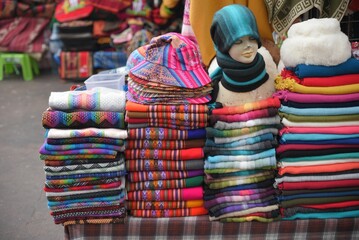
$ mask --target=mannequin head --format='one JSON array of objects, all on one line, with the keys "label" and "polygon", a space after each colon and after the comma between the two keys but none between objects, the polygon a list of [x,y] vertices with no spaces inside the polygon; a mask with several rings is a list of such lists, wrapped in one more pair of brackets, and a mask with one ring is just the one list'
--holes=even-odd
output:
[{"label": "mannequin head", "polygon": [[246,36],[256,40],[257,44],[257,48],[261,47],[261,43],[257,26],[255,17],[249,8],[239,4],[232,4],[224,7],[215,13],[212,23],[210,31],[211,36],[215,46],[217,52],[221,52],[223,54],[227,54],[232,46],[240,39]]},{"label": "mannequin head", "polygon": [[254,59],[257,53],[258,48],[258,44],[256,39],[250,36],[245,36],[240,38],[232,45],[233,46],[229,49],[229,53],[230,57],[239,62],[244,63],[251,63]]}]

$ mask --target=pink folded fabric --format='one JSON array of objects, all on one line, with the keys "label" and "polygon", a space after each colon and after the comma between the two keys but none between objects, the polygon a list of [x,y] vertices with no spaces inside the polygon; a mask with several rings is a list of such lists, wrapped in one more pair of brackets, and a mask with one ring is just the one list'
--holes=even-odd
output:
[{"label": "pink folded fabric", "polygon": [[359,93],[343,94],[328,95],[322,94],[308,94],[296,93],[285,90],[281,90],[277,92],[273,95],[284,101],[290,101],[302,103],[334,103],[345,102],[358,101],[359,99]]},{"label": "pink folded fabric", "polygon": [[287,133],[315,133],[334,134],[358,134],[359,132],[359,125],[355,125],[357,126],[351,126],[331,127],[324,127],[320,128],[314,127],[286,127],[282,128],[279,132],[279,136],[280,135]]}]

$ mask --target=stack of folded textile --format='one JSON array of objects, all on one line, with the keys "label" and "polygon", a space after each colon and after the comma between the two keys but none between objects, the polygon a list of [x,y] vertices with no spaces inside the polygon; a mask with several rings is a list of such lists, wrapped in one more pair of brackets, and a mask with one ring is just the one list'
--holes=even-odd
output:
[{"label": "stack of folded textile", "polygon": [[[277,149],[277,158],[279,162],[278,174],[275,185],[280,191],[279,199],[281,207],[281,213],[285,219],[336,218],[355,217],[359,216],[359,88],[359,60],[351,58],[350,44],[346,36],[340,32],[339,24],[336,20],[328,19],[316,20],[312,23],[319,28],[323,36],[322,43],[317,31],[311,32],[310,23],[302,23],[294,25],[290,32],[288,40],[284,41],[281,53],[284,57],[285,68],[276,80],[277,95],[281,100],[280,114],[284,127],[280,132],[280,143]],[[311,49],[314,55],[298,56],[292,52],[292,47],[301,48],[294,44],[297,38],[303,38],[298,42],[304,42],[310,46],[310,39],[314,39],[313,46],[318,41],[321,48],[327,47],[327,49]],[[309,52],[307,48],[300,51]],[[316,38],[310,38],[313,33]]]},{"label": "stack of folded textile", "polygon": [[205,146],[205,152],[207,156],[205,160],[206,187],[204,199],[206,207],[209,211],[211,221],[218,220],[225,222],[239,222],[255,220],[265,222],[270,222],[277,218],[279,214],[275,190],[273,186],[275,176],[273,171],[276,167],[276,159],[275,148],[277,143],[276,139],[280,123],[280,119],[278,115],[278,110],[280,103],[278,98],[273,97],[255,102],[249,103],[239,106],[229,106],[213,109],[210,118],[211,127],[207,127],[207,140]]},{"label": "stack of folded textile", "polygon": [[66,225],[80,223],[123,223],[126,217],[125,198],[126,194],[125,187],[125,164],[124,159],[125,141],[127,134],[124,121],[125,99],[125,91],[106,88],[95,88],[91,90],[58,92],[52,92],[49,98],[49,109],[43,112],[42,123],[46,131],[45,141],[40,150],[40,159],[44,161],[46,178],[44,189],[48,200],[48,206],[56,224],[62,224]]},{"label": "stack of folded textile", "polygon": [[208,102],[210,97],[195,90],[204,87],[209,90],[210,79],[200,64],[199,52],[194,44],[182,36],[176,33],[170,33],[151,40],[151,42],[145,49],[144,59],[130,69],[128,83],[128,100],[126,104],[126,121],[128,125],[128,144],[125,151],[126,167],[128,174],[126,185],[129,214],[138,217],[172,217],[193,216],[207,214],[203,201],[203,178],[205,129],[208,119],[208,107],[202,103]]}]

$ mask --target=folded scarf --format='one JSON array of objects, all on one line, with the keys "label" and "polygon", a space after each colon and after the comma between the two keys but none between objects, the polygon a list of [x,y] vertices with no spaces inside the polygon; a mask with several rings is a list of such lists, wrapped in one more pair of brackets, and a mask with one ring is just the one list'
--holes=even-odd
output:
[{"label": "folded scarf", "polygon": [[255,183],[261,182],[268,179],[274,179],[273,175],[263,175],[265,176],[252,177],[244,179],[240,179],[224,181],[211,183],[207,184],[210,189],[222,189],[228,187],[236,186],[239,185]]},{"label": "folded scarf", "polygon": [[300,84],[307,86],[329,87],[334,86],[347,85],[359,83],[359,73],[355,74],[338,75],[329,77],[307,77],[303,78],[300,80]]},{"label": "folded scarf", "polygon": [[344,212],[348,211],[359,210],[359,206],[346,207],[340,208],[322,209],[316,209],[301,207],[295,206],[293,207],[282,209],[282,213],[283,217],[290,217],[296,214],[300,213],[304,214],[313,213],[318,213],[316,214],[331,212],[331,213]]},{"label": "folded scarf", "polygon": [[276,140],[272,140],[274,141],[264,141],[248,145],[245,145],[237,147],[230,148],[212,147],[204,147],[204,152],[206,153],[210,156],[219,155],[236,155],[236,151],[241,150],[265,150],[273,148],[278,145]]},{"label": "folded scarf", "polygon": [[112,159],[116,157],[117,152],[116,151],[110,154],[82,154],[56,155],[40,154],[40,160],[63,160],[80,159],[96,159],[100,158],[107,159]]},{"label": "folded scarf", "polygon": [[206,132],[205,128],[197,129],[186,130],[182,130],[154,127],[150,127],[148,128],[132,129],[128,129],[128,139],[136,139],[159,140],[176,140],[197,139],[202,139],[206,138]]},{"label": "folded scarf", "polygon": [[359,147],[359,145],[357,144],[328,144],[324,145],[312,144],[280,144],[276,149],[277,154],[280,154],[287,151],[298,150],[303,150],[303,151],[308,150],[312,150],[331,149],[352,148]]},{"label": "folded scarf", "polygon": [[230,123],[223,121],[217,121],[213,126],[215,129],[222,130],[238,129],[242,128],[246,128],[263,125],[279,125],[281,120],[279,116],[278,114],[277,116],[278,111],[277,110],[275,115],[271,117],[266,117],[248,120],[247,121],[231,122]]},{"label": "folded scarf", "polygon": [[100,218],[109,217],[124,218],[127,216],[125,207],[121,207],[117,209],[105,210],[98,211],[84,212],[76,212],[68,213],[60,215],[53,216],[55,224],[59,224],[64,222],[67,221],[72,221],[81,220],[85,218],[95,218],[93,219]]},{"label": "folded scarf", "polygon": [[133,182],[152,181],[154,180],[179,179],[192,177],[204,175],[203,168],[202,170],[198,170],[178,171],[149,171],[133,172],[129,172],[128,175],[128,181]]},{"label": "folded scarf", "polygon": [[359,134],[337,134],[313,133],[314,134],[306,133],[305,134],[299,133],[285,133],[281,135],[280,142],[283,143],[291,143],[289,142],[298,140],[303,141],[303,142],[307,140],[310,141],[319,140],[317,141],[324,140],[345,139],[350,138],[355,138],[359,137]]},{"label": "folded scarf", "polygon": [[129,149],[156,149],[160,150],[181,149],[196,148],[203,147],[205,144],[205,139],[180,140],[145,140],[140,139],[136,140],[128,140],[126,143],[126,148]]},{"label": "folded scarf", "polygon": [[343,158],[341,159],[332,159],[328,160],[328,159],[317,160],[299,161],[292,162],[282,161],[278,162],[278,167],[282,167],[280,168],[287,167],[291,167],[295,166],[299,167],[306,166],[311,166],[315,165],[319,167],[320,167],[321,164],[335,164],[339,163],[358,162],[359,160],[359,158]]},{"label": "folded scarf", "polygon": [[148,119],[126,118],[125,120],[128,124],[128,128],[133,128],[137,126],[152,127],[165,127],[177,129],[191,129],[202,128],[207,126],[207,117],[205,117],[197,121],[177,120],[178,119],[172,120],[168,118],[154,118]]},{"label": "folded scarf", "polygon": [[108,128],[106,129],[95,128],[73,129],[60,129],[52,128],[47,131],[47,132],[45,137],[50,138],[58,139],[67,138],[73,138],[94,137],[113,138],[118,139],[126,139],[127,137],[127,130],[123,129]]},{"label": "folded scarf", "polygon": [[209,182],[221,181],[226,179],[239,178],[245,178],[249,177],[254,176],[268,175],[273,173],[273,171],[271,170],[260,169],[258,170],[244,170],[246,171],[236,170],[231,172],[223,173],[211,173],[206,170],[205,172],[206,178],[205,180]]},{"label": "folded scarf", "polygon": [[346,180],[352,179],[355,180],[359,180],[359,177],[357,173],[350,173],[346,174],[328,175],[324,175],[316,176],[318,175],[300,176],[283,176],[275,179],[276,185],[281,183],[284,182],[303,182],[322,181],[327,181]]},{"label": "folded scarf", "polygon": [[204,205],[204,201],[202,200],[189,200],[185,201],[127,201],[127,208],[130,210],[138,209],[145,210],[153,210],[172,209],[182,209],[186,208],[203,207]]},{"label": "folded scarf", "polygon": [[261,193],[246,195],[238,195],[227,196],[217,197],[210,200],[206,200],[204,203],[205,207],[208,209],[221,203],[228,202],[242,202],[259,199],[274,195],[275,195],[275,191],[274,189],[270,189],[270,190]]},{"label": "folded scarf", "polygon": [[172,189],[177,189],[194,187],[198,186],[202,186],[203,182],[203,176],[195,176],[197,177],[179,179],[163,180],[146,181],[138,182],[127,182],[126,185],[126,190],[128,191],[149,190]]},{"label": "folded scarf", "polygon": [[279,108],[280,106],[280,102],[279,98],[275,97],[274,97],[262,100],[256,102],[246,103],[240,106],[235,106],[219,108],[213,109],[212,112],[213,115],[225,115],[240,114],[255,110],[263,109],[272,107],[275,108]]},{"label": "folded scarf", "polygon": [[206,130],[207,138],[227,138],[241,136],[246,135],[257,132],[264,129],[277,128],[279,128],[279,126],[274,125],[258,125],[260,126],[255,126],[251,127],[238,129],[222,130],[216,129],[211,127],[207,127]]},{"label": "folded scarf", "polygon": [[220,217],[229,213],[240,211],[254,209],[252,208],[265,207],[270,206],[277,203],[277,201],[276,200],[272,200],[264,203],[248,203],[242,204],[240,203],[235,205],[224,207],[224,208],[219,210],[214,213],[210,212],[210,217]]},{"label": "folded scarf", "polygon": [[311,213],[297,213],[290,217],[286,217],[282,219],[284,220],[288,220],[303,219],[319,219],[338,218],[353,218],[359,216],[359,210],[355,210],[351,211],[335,212],[331,212]]},{"label": "folded scarf", "polygon": [[229,143],[225,143],[219,144],[220,143],[215,143],[214,140],[210,139],[207,138],[206,141],[205,146],[208,147],[228,148],[243,146],[253,144],[260,142],[262,142],[268,140],[274,140],[274,135],[271,133],[265,133],[260,135],[259,135],[242,139],[239,140],[234,142]]},{"label": "folded scarf", "polygon": [[322,173],[326,172],[330,173],[331,172],[343,171],[357,169],[359,168],[359,163],[357,162],[347,162],[345,163],[329,164],[325,164],[310,166],[297,167],[297,166],[293,167],[289,167],[279,168],[278,171],[278,175],[282,175],[286,173],[295,174],[316,173],[322,172]]},{"label": "folded scarf", "polygon": [[208,121],[208,117],[207,113],[192,113],[194,112],[187,113],[165,112],[131,112],[127,111],[126,114],[126,122],[137,123],[146,122],[154,124],[155,123],[170,121],[182,121],[188,124],[192,122],[196,123],[197,122],[206,122]]},{"label": "folded scarf", "polygon": [[310,87],[302,85],[296,82],[295,79],[288,77],[290,78],[284,78],[280,75],[276,77],[275,82],[275,88],[278,90],[286,90],[297,93],[308,94],[325,94],[329,95],[346,94],[356,93],[359,92],[359,83],[355,84],[342,85],[338,86],[326,87]]},{"label": "folded scarf", "polygon": [[268,212],[279,209],[278,208],[278,205],[276,204],[272,205],[259,207],[255,207],[243,210],[234,211],[227,213],[221,215],[217,217],[211,216],[209,218],[210,221],[214,221],[219,220],[224,218],[233,217],[245,216],[246,215],[257,212]]},{"label": "folded scarf", "polygon": [[137,200],[148,201],[178,201],[195,200],[199,200],[203,199],[203,190],[201,186],[196,187],[177,189],[155,190],[150,190],[128,191],[127,194],[127,199],[131,201]]},{"label": "folded scarf", "polygon": [[97,143],[83,143],[73,144],[75,143],[69,144],[57,144],[55,145],[47,143],[45,139],[45,143],[43,144],[43,148],[48,151],[63,151],[79,149],[105,149],[119,151],[124,151],[125,147],[124,145]]},{"label": "folded scarf", "polygon": [[68,226],[78,224],[82,225],[85,224],[123,224],[127,221],[124,220],[127,218],[120,217],[122,218],[114,217],[102,217],[98,218],[91,218],[81,219],[67,220],[60,223],[64,226]]},{"label": "folded scarf", "polygon": [[314,133],[333,134],[359,134],[359,125],[353,126],[331,127],[324,127],[320,128],[314,127],[286,127],[282,128],[279,132],[279,135],[282,135],[286,133]]},{"label": "folded scarf", "polygon": [[298,116],[292,117],[295,115],[285,115],[287,116],[282,118],[282,123],[284,126],[291,127],[313,127],[317,128],[326,127],[335,127],[348,126],[352,126],[359,125],[359,121],[342,121],[324,122],[303,122],[305,121],[298,122],[292,121],[286,118],[286,117],[290,117],[292,119],[294,118],[295,120],[299,119],[300,120],[302,119]]},{"label": "folded scarf", "polygon": [[279,109],[279,111],[283,113],[300,115],[305,116],[313,116],[342,115],[359,114],[359,106],[350,107],[346,107],[340,108],[341,107],[333,108],[298,108],[290,107],[282,105]]},{"label": "folded scarf", "polygon": [[204,153],[202,148],[190,148],[192,149],[170,150],[163,150],[141,149],[127,149],[125,152],[125,158],[128,159],[161,159],[178,160],[182,160],[201,159],[204,157]]},{"label": "folded scarf", "polygon": [[198,170],[203,169],[204,165],[204,160],[200,160],[180,161],[167,160],[149,159],[126,159],[126,170],[130,172],[137,171],[169,171],[192,170]]},{"label": "folded scarf", "polygon": [[124,112],[94,111],[81,111],[65,112],[53,110],[46,110],[42,116],[42,124],[44,128],[87,128],[91,127],[102,128],[116,128],[125,129],[124,116]]},{"label": "folded scarf", "polygon": [[48,207],[54,207],[59,206],[57,207],[65,206],[69,204],[72,204],[77,203],[75,204],[83,203],[100,202],[102,201],[105,202],[119,201],[120,199],[124,197],[125,196],[112,196],[108,197],[99,197],[91,199],[78,199],[70,200],[55,202],[48,202]]},{"label": "folded scarf", "polygon": [[116,155],[118,151],[109,149],[97,148],[78,149],[64,150],[46,150],[44,145],[42,145],[39,150],[39,152],[40,154],[57,156],[67,155],[88,154],[97,154],[112,155]]},{"label": "folded scarf", "polygon": [[59,184],[59,182],[54,182],[58,184],[52,184],[54,183],[50,180],[45,181],[45,186],[49,188],[66,188],[84,186],[95,185],[108,184],[120,181],[120,179],[118,178],[101,178],[93,180],[93,179],[86,180],[86,178],[84,178],[80,180],[82,181],[71,181],[73,179],[66,179],[70,181],[64,181],[62,184]]},{"label": "folded scarf", "polygon": [[76,208],[93,207],[104,206],[102,207],[118,205],[117,206],[122,202],[119,202],[119,200],[115,200],[113,201],[101,201],[87,202],[71,203],[63,205],[60,205],[48,207],[51,211],[64,210]]},{"label": "folded scarf", "polygon": [[125,108],[126,99],[125,98],[125,92],[120,90],[100,87],[89,90],[79,91],[51,92],[49,99],[49,107],[55,110],[69,110],[80,109],[92,111],[103,111],[124,112]]},{"label": "folded scarf", "polygon": [[47,171],[46,174],[46,176],[65,176],[77,174],[83,174],[98,173],[102,173],[118,171],[125,171],[125,167],[124,164],[121,164],[116,166],[103,168],[95,168],[79,170],[66,171],[54,172]]},{"label": "folded scarf", "polygon": [[126,111],[131,112],[146,112],[149,114],[153,112],[156,113],[166,112],[179,113],[207,113],[208,111],[208,106],[206,105],[195,105],[191,104],[185,105],[148,105],[140,104],[129,101],[127,101],[126,104]]},{"label": "folded scarf", "polygon": [[61,175],[57,175],[49,176],[51,175],[46,175],[46,180],[52,180],[69,179],[77,179],[89,177],[95,177],[104,178],[108,177],[109,178],[122,176],[126,175],[126,171],[117,171],[115,172],[105,172],[93,173],[79,174]]},{"label": "folded scarf", "polygon": [[255,160],[263,158],[272,157],[276,155],[275,148],[263,151],[261,151],[257,150],[252,152],[253,151],[245,151],[247,150],[240,151],[236,151],[237,154],[229,155],[224,155],[208,156],[206,159],[207,162],[212,163],[228,162],[233,161],[238,161],[238,162]]},{"label": "folded scarf", "polygon": [[77,165],[73,165],[55,166],[57,167],[49,166],[45,166],[43,167],[45,172],[50,172],[54,173],[59,172],[68,172],[70,175],[71,171],[83,170],[92,169],[98,169],[109,168],[120,165],[121,164],[125,164],[122,162],[117,162],[119,161],[115,162],[111,162],[99,163],[81,164]]},{"label": "folded scarf", "polygon": [[247,184],[240,185],[218,189],[209,189],[205,184],[205,196],[211,195],[215,195],[220,194],[227,193],[231,191],[233,191],[238,192],[236,191],[251,190],[249,191],[257,190],[261,188],[264,188],[273,187],[274,179],[268,179],[262,182]]},{"label": "folded scarf", "polygon": [[289,68],[289,70],[294,71],[295,75],[299,77],[299,78],[310,77],[326,77],[342,75],[347,74],[358,74],[359,72],[359,60],[355,59],[356,58],[350,58],[346,61],[338,65],[334,66],[309,65],[304,64],[300,64],[298,65],[294,68]]},{"label": "folded scarf", "polygon": [[164,218],[173,217],[179,217],[194,216],[205,215],[209,212],[203,207],[195,207],[193,208],[172,209],[156,210],[130,210],[129,216],[130,215],[136,217],[159,218],[164,217]]},{"label": "folded scarf", "polygon": [[322,123],[329,122],[339,122],[344,121],[342,122],[349,121],[358,121],[359,119],[359,114],[338,115],[328,116],[320,116],[322,115],[314,116],[308,116],[279,112],[280,116],[294,122],[324,122]]},{"label": "folded scarf", "polygon": [[359,101],[346,102],[332,103],[301,103],[290,101],[286,100],[288,101],[282,101],[282,106],[284,106],[302,109],[313,108],[338,108],[355,107],[359,106]]},{"label": "folded scarf", "polygon": [[341,94],[328,95],[324,94],[308,94],[291,92],[287,90],[281,90],[274,93],[274,96],[285,102],[287,101],[291,101],[301,103],[339,103],[357,101],[359,100],[359,93]]},{"label": "folded scarf", "polygon": [[60,160],[45,160],[44,163],[45,166],[65,166],[78,165],[87,164],[102,163],[119,162],[123,163],[124,162],[124,158],[123,154],[117,154],[115,158],[111,159],[100,159],[102,158],[94,159],[80,159]]},{"label": "folded scarf", "polygon": [[[83,190],[64,191],[60,191],[54,192],[55,191],[50,192],[46,192],[46,197],[52,197],[67,196],[71,195],[75,196],[79,194],[88,193],[92,193],[110,191],[119,190],[123,190],[125,189],[125,185],[124,182],[121,182],[121,185],[117,186],[119,187],[103,188],[98,188]],[[121,198],[123,202],[124,200],[124,191],[121,192]],[[76,198],[72,198],[72,200],[79,200]],[[87,201],[85,200],[84,200],[85,202]],[[79,205],[78,207],[80,207]]]},{"label": "folded scarf", "polygon": [[[124,139],[119,139],[103,137],[75,137],[71,138],[46,138],[45,140],[47,144],[52,145],[68,145],[75,144],[73,145],[82,144],[100,144],[113,145],[117,146],[121,148],[121,150],[125,143]],[[126,134],[127,136],[127,131]]]},{"label": "folded scarf", "polygon": [[277,108],[265,108],[261,109],[255,110],[240,114],[222,115],[210,115],[210,124],[213,125],[218,121],[228,122],[229,123],[246,121],[253,120],[260,118],[271,117],[275,116],[278,112]]},{"label": "folded scarf", "polygon": [[279,134],[278,133],[278,127],[274,127],[270,128],[265,128],[261,130],[256,131],[251,133],[233,137],[215,137],[214,140],[215,143],[220,144],[231,143],[245,139],[262,135],[268,133],[275,135]]},{"label": "folded scarf", "polygon": [[207,161],[205,161],[204,169],[239,169],[243,170],[258,169],[266,168],[267,169],[274,168],[276,165],[276,158],[277,157],[274,156],[270,157],[253,160],[245,161],[236,162],[238,161],[231,161],[214,163],[210,163]]},{"label": "folded scarf", "polygon": [[339,197],[333,197],[327,198],[329,197],[315,198],[300,198],[284,201],[283,200],[280,204],[282,208],[286,208],[290,207],[297,206],[304,204],[324,204],[337,202],[346,201],[358,200],[359,198],[358,196],[343,196]]}]

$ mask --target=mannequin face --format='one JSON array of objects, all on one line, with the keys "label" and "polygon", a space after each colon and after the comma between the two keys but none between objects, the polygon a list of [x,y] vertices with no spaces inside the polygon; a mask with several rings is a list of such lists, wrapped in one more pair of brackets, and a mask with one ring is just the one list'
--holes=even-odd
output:
[{"label": "mannequin face", "polygon": [[256,55],[258,48],[258,44],[256,40],[252,37],[248,36],[246,36],[237,40],[232,46],[229,51],[229,55],[235,60],[242,63],[251,63],[254,59]]}]

